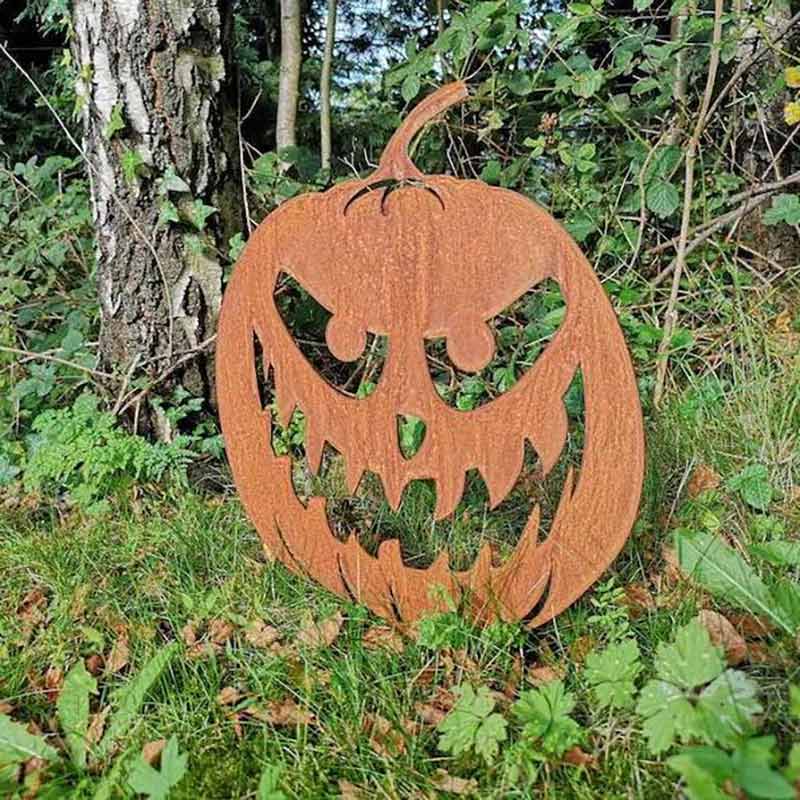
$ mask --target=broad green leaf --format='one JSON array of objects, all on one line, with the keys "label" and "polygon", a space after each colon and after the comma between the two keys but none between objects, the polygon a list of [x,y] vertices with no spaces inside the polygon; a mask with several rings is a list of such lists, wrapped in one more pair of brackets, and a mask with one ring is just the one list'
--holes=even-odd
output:
[{"label": "broad green leaf", "polygon": [[647,738],[650,751],[657,754],[670,748],[676,740],[687,741],[696,738],[702,738],[703,730],[702,720],[694,705],[688,700],[683,690],[666,681],[660,680],[652,680],[646,684],[641,693],[636,709],[637,713],[644,718],[643,730]]},{"label": "broad green leaf", "polygon": [[419,77],[415,74],[411,74],[406,77],[401,86],[401,95],[406,102],[411,102],[419,93],[421,86]]},{"label": "broad green leaf", "polygon": [[701,692],[698,703],[698,707],[703,717],[705,729],[713,741],[724,746],[733,746],[740,738],[753,732],[753,717],[761,712],[762,708],[757,699],[757,685],[741,671],[728,669]]},{"label": "broad green leaf", "polygon": [[744,502],[759,511],[766,511],[773,499],[773,490],[770,482],[767,468],[760,464],[755,464],[746,467],[727,482],[728,488],[739,493]]},{"label": "broad green leaf", "polygon": [[46,743],[43,737],[29,733],[24,725],[14,721],[8,716],[0,713],[0,767],[10,764],[16,764],[21,763],[33,757],[37,757],[49,762],[58,758],[58,754],[56,750]]},{"label": "broad green leaf", "polygon": [[288,800],[286,795],[280,788],[280,780],[283,770],[281,766],[268,764],[264,768],[260,777],[257,795],[257,800]]},{"label": "broad green leaf", "polygon": [[[765,211],[762,218],[765,225],[774,225],[782,222],[788,224],[794,225],[800,223],[800,196],[796,194],[780,194],[773,198],[771,207]],[[798,113],[795,121],[800,122],[800,103],[790,104],[786,107],[793,105],[797,106]]]},{"label": "broad green leaf", "polygon": [[655,665],[658,676],[662,679],[684,689],[691,689],[707,684],[721,674],[724,668],[724,663],[719,649],[712,644],[707,630],[695,619],[677,631],[674,644],[662,643],[658,646]]},{"label": "broad green leaf", "polygon": [[506,723],[501,715],[494,713],[495,701],[487,687],[481,686],[476,693],[471,685],[466,684],[457,690],[459,698],[449,715],[437,727],[437,731],[441,734],[438,744],[439,749],[456,756],[473,751],[483,756],[487,764],[499,753],[499,743],[506,739]]},{"label": "broad green leaf", "polygon": [[685,782],[685,794],[688,800],[730,800],[730,796],[720,788],[720,781],[710,772],[706,769],[688,752],[683,752],[678,755],[669,758],[666,763],[671,768],[680,774]]},{"label": "broad green leaf", "polygon": [[156,769],[150,765],[140,756],[131,771],[128,781],[129,786],[135,791],[146,796],[151,800],[163,800],[168,797],[170,790],[181,781],[186,771],[188,756],[180,753],[177,739],[173,736],[168,741],[161,755],[160,769]]},{"label": "broad green leaf", "polygon": [[546,754],[561,755],[581,740],[581,727],[569,716],[575,705],[574,695],[566,691],[561,681],[553,681],[534,689],[523,692],[512,708],[514,715],[523,723],[525,735],[538,741],[541,748]]},{"label": "broad green leaf", "polygon": [[141,707],[148,691],[161,674],[178,650],[178,644],[173,642],[160,650],[148,662],[115,696],[116,708],[106,732],[98,748],[98,756],[102,757],[108,754],[116,741],[127,733],[132,726],[139,718]]},{"label": "broad green leaf", "polygon": [[689,532],[684,530],[676,532],[675,539],[676,551],[681,568],[687,575],[715,595],[756,614],[764,615],[786,630],[792,633],[792,625],[776,606],[775,601],[766,585],[741,555],[728,546],[717,536],[702,532]]},{"label": "broad green leaf", "polygon": [[645,197],[647,208],[661,218],[666,218],[673,214],[680,204],[680,196],[677,188],[666,180],[658,179],[651,183],[647,188]]},{"label": "broad green leaf", "polygon": [[85,769],[87,745],[86,736],[89,720],[89,695],[97,692],[97,682],[86,670],[83,660],[78,660],[67,674],[57,701],[58,717],[73,764],[79,770]]},{"label": "broad green leaf", "polygon": [[752,555],[762,558],[772,564],[778,566],[800,566],[800,542],[796,541],[779,540],[765,543],[751,545],[749,549]]},{"label": "broad green leaf", "polygon": [[628,708],[633,705],[635,689],[635,681],[642,669],[639,658],[639,648],[634,640],[630,639],[620,643],[611,645],[601,652],[592,652],[587,656],[585,674],[600,708]]}]

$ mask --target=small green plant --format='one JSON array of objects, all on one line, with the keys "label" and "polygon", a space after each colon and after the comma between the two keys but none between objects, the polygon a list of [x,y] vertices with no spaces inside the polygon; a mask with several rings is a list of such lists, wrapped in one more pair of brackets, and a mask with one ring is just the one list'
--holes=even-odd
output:
[{"label": "small green plant", "polygon": [[635,682],[642,669],[638,645],[634,640],[629,639],[621,642],[612,644],[603,651],[590,653],[587,657],[585,675],[600,708],[610,708],[627,709],[633,706],[636,689]]},{"label": "small green plant", "polygon": [[98,398],[87,393],[80,396],[70,408],[46,411],[34,420],[24,481],[28,489],[54,493],[66,490],[78,506],[95,514],[107,508],[107,497],[137,482],[160,481],[168,471],[179,478],[191,457],[180,436],[172,443],[154,443],[124,431],[112,414],[100,411]]},{"label": "small green plant", "polygon": [[644,731],[651,751],[656,754],[667,750],[677,741],[687,743],[695,741],[732,746],[740,739],[754,732],[754,717],[763,710],[757,699],[757,686],[748,676],[739,670],[726,669],[720,650],[711,643],[707,630],[698,621],[694,620],[678,631],[673,644],[662,643],[658,648],[655,663],[656,677],[644,686],[635,710],[644,720]]},{"label": "small green plant", "polygon": [[468,683],[457,689],[458,701],[450,713],[437,727],[440,736],[438,744],[439,749],[455,756],[468,755],[474,753],[482,757],[488,765],[499,752],[500,743],[507,739],[507,722],[502,716],[494,711],[496,702],[488,688],[484,686],[479,687],[477,691]]},{"label": "small green plant", "polygon": [[136,792],[145,795],[150,800],[165,800],[172,788],[178,784],[186,773],[188,756],[180,753],[176,737],[170,737],[161,755],[160,768],[156,769],[148,763],[140,756],[132,768],[128,781],[129,786]]},{"label": "small green plant", "polygon": [[575,707],[575,696],[566,690],[562,681],[558,680],[546,683],[540,687],[523,692],[512,708],[513,714],[523,726],[522,735],[529,740],[537,751],[550,756],[560,756],[583,740],[583,732],[581,726],[570,716]]}]

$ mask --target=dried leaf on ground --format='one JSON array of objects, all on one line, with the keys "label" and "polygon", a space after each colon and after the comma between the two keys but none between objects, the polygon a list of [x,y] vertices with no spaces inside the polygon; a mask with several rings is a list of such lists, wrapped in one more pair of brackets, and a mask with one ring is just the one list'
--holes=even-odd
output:
[{"label": "dried leaf on ground", "polygon": [[598,764],[597,758],[591,754],[587,753],[578,746],[573,746],[563,755],[563,761],[568,764],[589,768],[597,768]]},{"label": "dried leaf on ground", "polygon": [[57,700],[63,685],[64,678],[63,669],[51,665],[45,673],[43,685],[44,693],[48,701],[53,702]]},{"label": "dried leaf on ground", "polygon": [[92,675],[96,677],[102,672],[105,666],[105,660],[102,654],[95,653],[86,657],[85,664],[87,671]]},{"label": "dried leaf on ground", "polygon": [[106,660],[106,670],[108,674],[113,674],[119,672],[129,664],[130,653],[129,642],[127,633],[122,633],[117,638]]},{"label": "dried leaf on ground", "polygon": [[745,640],[736,630],[730,621],[724,615],[712,610],[704,609],[699,612],[697,619],[707,631],[713,644],[723,649],[728,664],[732,666],[739,665],[748,658],[748,646]]},{"label": "dried leaf on ground", "polygon": [[541,665],[536,665],[528,668],[525,674],[526,680],[536,686],[564,678],[566,671],[565,667],[561,666]]},{"label": "dried leaf on ground", "polygon": [[142,758],[149,766],[154,766],[161,754],[168,741],[165,739],[158,739],[145,744],[142,749]]},{"label": "dried leaf on ground", "polygon": [[569,651],[570,657],[574,663],[581,664],[585,661],[587,655],[595,649],[597,645],[597,640],[588,633],[579,637],[572,642],[569,647]]},{"label": "dried leaf on ground", "polygon": [[726,614],[727,618],[738,632],[746,639],[760,639],[769,637],[774,633],[775,627],[772,623],[763,618],[747,612],[731,612]]},{"label": "dried leaf on ground", "polygon": [[269,702],[266,707],[257,705],[250,706],[242,710],[243,714],[271,725],[278,727],[313,724],[315,717],[310,711],[299,706],[294,699],[289,697]]},{"label": "dried leaf on ground", "polygon": [[704,492],[718,488],[721,483],[721,476],[712,468],[708,465],[704,464],[700,464],[693,470],[691,475],[687,484],[687,493],[690,498],[695,498]]},{"label": "dried leaf on ground", "polygon": [[646,613],[656,609],[656,604],[653,596],[646,586],[642,583],[632,583],[624,588],[624,602],[628,609],[629,615],[632,619],[636,619]]},{"label": "dried leaf on ground", "polygon": [[377,754],[386,758],[391,758],[401,754],[405,751],[405,738],[402,732],[389,720],[377,714],[365,714],[363,728],[368,735],[370,746]]},{"label": "dried leaf on ground", "polygon": [[218,694],[216,698],[218,705],[225,706],[233,705],[238,702],[242,695],[236,687],[229,686],[225,686]]},{"label": "dried leaf on ground", "polygon": [[400,654],[405,650],[405,643],[402,636],[396,628],[384,625],[375,625],[366,631],[362,638],[362,643],[366,650],[384,650]]},{"label": "dried leaf on ground", "polygon": [[338,785],[340,796],[340,800],[364,800],[367,796],[367,790],[364,789],[346,780],[341,779],[338,781]]},{"label": "dried leaf on ground", "polygon": [[245,630],[244,636],[246,641],[254,647],[265,649],[277,642],[281,639],[281,632],[276,628],[265,623],[260,619],[249,624]]},{"label": "dried leaf on ground", "polygon": [[195,626],[191,623],[187,623],[181,630],[181,635],[184,642],[189,648],[197,643],[197,634]]},{"label": "dried leaf on ground", "polygon": [[91,745],[97,744],[102,738],[105,728],[106,721],[111,709],[111,706],[107,706],[100,711],[91,715],[86,736],[87,742]]},{"label": "dried leaf on ground", "polygon": [[478,782],[474,779],[464,779],[449,774],[446,770],[438,769],[431,778],[433,784],[439,789],[444,792],[448,792],[456,795],[465,796],[475,794],[478,788]]},{"label": "dried leaf on ground", "polygon": [[447,688],[441,686],[436,688],[433,695],[425,702],[416,702],[415,709],[421,722],[425,725],[434,726],[439,724],[453,708],[456,702],[456,697],[453,691]]},{"label": "dried leaf on ground", "polygon": [[309,616],[299,630],[296,639],[297,643],[303,647],[316,649],[330,646],[337,638],[341,630],[344,620],[341,612],[337,611],[334,615],[319,622],[315,621]]},{"label": "dried leaf on ground", "polygon": [[223,619],[215,618],[210,621],[208,627],[208,636],[211,642],[216,645],[223,645],[228,642],[233,635],[234,631],[234,626],[228,621]]}]

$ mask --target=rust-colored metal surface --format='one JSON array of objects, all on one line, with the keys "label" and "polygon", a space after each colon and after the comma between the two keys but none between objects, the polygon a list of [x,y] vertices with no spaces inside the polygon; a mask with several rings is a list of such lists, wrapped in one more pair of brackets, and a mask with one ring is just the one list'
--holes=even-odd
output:
[{"label": "rust-colored metal surface", "polygon": [[[223,302],[217,347],[218,400],[227,452],[241,498],[269,553],[335,592],[359,600],[384,617],[409,621],[443,607],[441,587],[452,597],[467,597],[469,611],[480,618],[528,619],[531,625],[543,624],[578,598],[603,572],[620,551],[636,518],[643,476],[644,451],[642,417],[633,370],[615,314],[589,264],[570,237],[549,214],[521,195],[476,181],[423,175],[409,159],[408,144],[421,127],[442,110],[468,97],[464,83],[446,85],[415,108],[387,146],[377,171],[369,179],[344,182],[323,193],[298,197],[277,208],[255,231],[234,271]],[[512,556],[496,567],[486,545],[468,570],[451,571],[446,551],[426,570],[405,565],[396,539],[384,541],[373,558],[352,534],[343,542],[332,535],[322,497],[301,501],[293,490],[291,457],[276,455],[271,446],[271,414],[259,401],[255,338],[262,347],[264,374],[271,373],[280,422],[285,425],[296,408],[306,417],[306,452],[311,470],[318,468],[325,441],[345,459],[348,486],[353,493],[366,469],[380,476],[389,505],[398,507],[404,488],[415,479],[433,479],[437,491],[436,518],[448,516],[459,503],[467,471],[476,468],[485,480],[493,508],[506,497],[522,468],[525,440],[533,445],[546,475],[560,457],[568,434],[564,394],[579,369],[583,378],[586,428],[581,468],[569,473],[548,535],[541,533],[538,505],[533,510]],[[425,340],[445,336],[449,358],[460,370],[477,371],[491,359],[496,345],[487,321],[546,277],[556,280],[566,301],[566,316],[557,334],[532,367],[508,392],[471,412],[451,408],[437,394],[426,366]],[[325,381],[299,350],[277,310],[273,294],[279,274],[288,273],[332,314],[325,333],[329,349],[339,360],[355,360],[364,348],[367,332],[388,337],[388,356],[376,390],[362,400],[347,396]],[[397,415],[412,415],[426,422],[426,435],[418,452],[407,460],[398,448]]]}]

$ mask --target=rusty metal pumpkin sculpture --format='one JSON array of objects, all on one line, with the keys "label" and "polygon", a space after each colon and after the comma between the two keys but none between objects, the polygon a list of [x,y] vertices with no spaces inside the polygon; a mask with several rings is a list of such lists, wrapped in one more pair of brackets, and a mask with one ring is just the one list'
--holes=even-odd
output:
[{"label": "rusty metal pumpkin sculpture", "polygon": [[[442,586],[450,596],[467,596],[472,613],[483,618],[528,619],[533,626],[546,622],[578,598],[614,560],[628,536],[637,512],[643,475],[643,427],[633,369],[611,306],[582,252],[549,214],[521,195],[476,181],[423,175],[410,160],[407,150],[413,136],[438,113],[467,97],[467,87],[461,81],[441,88],[415,108],[388,144],[378,169],[369,179],[344,182],[323,193],[301,196],[282,205],[254,232],[232,276],[222,307],[217,348],[218,400],[227,452],[241,498],[270,554],[340,595],[353,597],[384,617],[408,621],[442,607]],[[311,470],[317,470],[325,441],[345,458],[348,487],[354,492],[366,469],[380,476],[388,502],[396,509],[406,486],[416,479],[433,479],[437,491],[436,518],[450,514],[460,500],[466,473],[476,468],[486,482],[492,507],[503,501],[521,471],[526,439],[534,447],[545,475],[562,454],[568,429],[563,396],[578,370],[582,371],[586,420],[585,443],[579,475],[569,471],[548,537],[540,537],[540,510],[535,506],[512,556],[496,567],[486,545],[468,570],[451,571],[446,551],[426,570],[405,565],[397,539],[382,542],[375,558],[365,551],[354,534],[342,542],[332,535],[321,496],[302,503],[293,490],[291,457],[275,455],[271,447],[271,415],[259,399],[254,336],[262,343],[264,375],[271,370],[279,419],[285,424],[297,408],[306,416],[306,452]],[[566,317],[558,333],[533,366],[508,392],[471,412],[450,408],[437,394],[426,365],[425,340],[445,336],[450,360],[463,371],[477,371],[491,359],[496,345],[487,321],[545,278],[556,280],[566,301]],[[377,389],[365,398],[350,398],[325,381],[299,350],[277,310],[273,294],[279,274],[288,273],[332,314],[325,333],[328,347],[336,358],[350,362],[362,353],[368,332],[388,337],[388,356]],[[410,414],[426,422],[426,435],[418,452],[409,460],[402,455],[397,442],[396,419]]]}]

